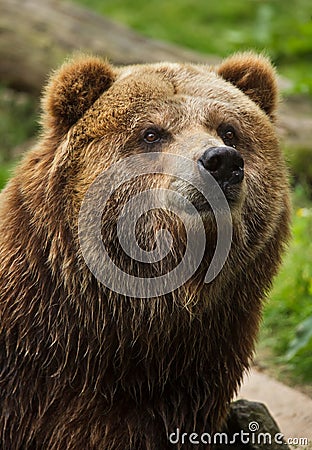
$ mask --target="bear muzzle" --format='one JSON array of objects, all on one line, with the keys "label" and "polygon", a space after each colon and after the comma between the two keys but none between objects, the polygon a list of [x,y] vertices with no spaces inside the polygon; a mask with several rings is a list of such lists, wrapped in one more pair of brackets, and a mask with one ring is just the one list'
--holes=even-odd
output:
[{"label": "bear muzzle", "polygon": [[204,152],[202,156],[197,160],[200,167],[208,171],[215,179],[225,193],[225,195],[229,187],[240,184],[244,178],[244,160],[238,151],[231,147],[224,146],[226,147],[211,147]]}]

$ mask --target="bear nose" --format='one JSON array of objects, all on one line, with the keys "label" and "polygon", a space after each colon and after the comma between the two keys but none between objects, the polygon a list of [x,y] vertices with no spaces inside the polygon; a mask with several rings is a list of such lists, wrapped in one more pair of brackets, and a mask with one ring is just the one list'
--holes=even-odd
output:
[{"label": "bear nose", "polygon": [[212,147],[206,150],[200,158],[199,157],[198,163],[211,173],[222,188],[240,183],[241,183],[244,177],[244,160],[238,151],[231,147],[225,147]]}]

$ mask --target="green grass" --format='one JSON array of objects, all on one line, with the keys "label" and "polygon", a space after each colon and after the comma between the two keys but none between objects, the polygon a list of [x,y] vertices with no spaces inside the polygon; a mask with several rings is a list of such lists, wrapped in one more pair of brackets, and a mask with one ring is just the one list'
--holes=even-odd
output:
[{"label": "green grass", "polygon": [[310,0],[296,0],[289,2],[282,0],[235,0],[210,1],[200,0],[193,2],[189,0],[179,0],[175,2],[169,2],[165,0],[138,0],[135,4],[130,0],[75,0],[76,2],[123,23],[135,29],[146,36],[171,42],[203,52],[224,56],[233,52],[251,48],[268,53],[277,64],[281,73],[290,77],[294,81],[293,92],[312,93],[312,79],[311,75],[312,65],[312,12]]},{"label": "green grass", "polygon": [[286,366],[290,374],[295,375],[300,381],[308,383],[312,382],[312,268],[311,260],[312,252],[312,205],[306,198],[300,187],[295,190],[293,197],[294,208],[292,229],[293,235],[289,249],[286,255],[282,269],[275,281],[273,290],[264,312],[264,319],[261,336],[260,348],[270,348],[278,358],[277,362],[282,366]]},{"label": "green grass", "polygon": [[13,164],[11,163],[2,163],[0,166],[0,190],[1,190],[9,179],[11,175],[13,168]]},{"label": "green grass", "polygon": [[0,162],[1,166],[0,171],[0,180],[5,178],[6,168],[6,164],[14,159],[16,155],[14,153],[16,147],[23,143],[28,139],[32,137],[37,133],[38,129],[37,121],[38,117],[38,105],[31,96],[25,93],[19,93],[0,85],[0,134],[1,138],[0,155]]}]

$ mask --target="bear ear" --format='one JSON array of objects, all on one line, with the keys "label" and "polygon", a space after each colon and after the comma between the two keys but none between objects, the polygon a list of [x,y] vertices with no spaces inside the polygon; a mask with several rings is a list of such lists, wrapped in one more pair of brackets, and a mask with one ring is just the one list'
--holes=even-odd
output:
[{"label": "bear ear", "polygon": [[66,133],[70,127],[80,119],[86,111],[96,100],[105,91],[111,86],[115,79],[115,75],[112,67],[106,62],[99,58],[93,57],[79,56],[63,65],[51,78],[46,89],[43,97],[44,125],[45,125],[63,133]]},{"label": "bear ear", "polygon": [[274,69],[269,61],[266,57],[250,52],[235,55],[224,60],[218,68],[217,73],[226,80],[230,82],[246,94],[273,120],[277,108],[278,98],[278,92],[276,74]]}]

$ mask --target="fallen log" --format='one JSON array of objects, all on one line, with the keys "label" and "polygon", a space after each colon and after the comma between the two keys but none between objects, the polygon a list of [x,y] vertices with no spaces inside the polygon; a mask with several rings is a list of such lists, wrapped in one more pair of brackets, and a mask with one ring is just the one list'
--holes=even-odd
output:
[{"label": "fallen log", "polygon": [[154,62],[164,60],[173,61],[216,62],[217,58],[204,56],[173,45],[153,40],[144,37],[124,26],[113,22],[73,3],[55,0],[0,0],[0,79],[13,87],[38,93],[49,71],[57,66],[71,53],[78,50],[106,57],[116,64],[132,64],[146,62]]},{"label": "fallen log", "polygon": [[[30,92],[38,96],[50,70],[55,68],[74,51],[81,51],[106,57],[116,64],[132,64],[145,62],[168,61],[183,61],[215,64],[220,61],[217,57],[205,55],[170,44],[146,38],[120,24],[115,23],[73,3],[69,3],[59,0],[0,0],[0,81],[13,88]],[[307,106],[303,112],[301,102],[291,103],[286,99],[280,113],[280,133],[286,146],[310,147],[312,140],[312,105]]]}]

